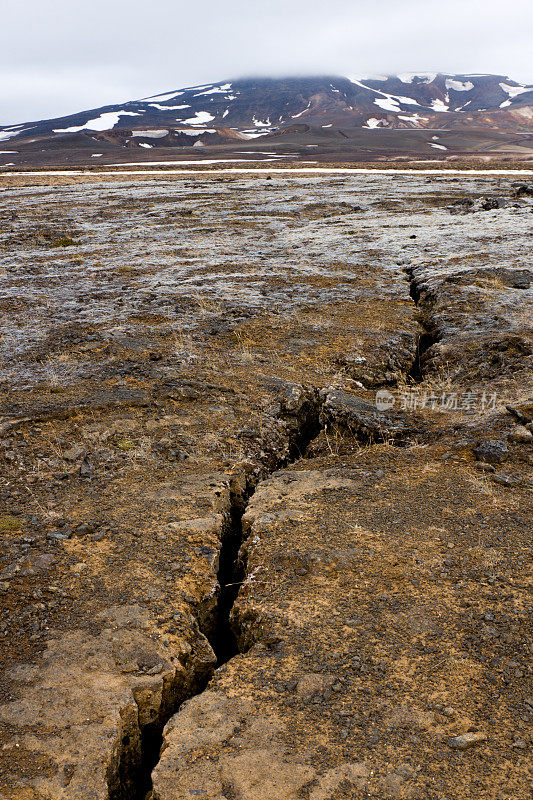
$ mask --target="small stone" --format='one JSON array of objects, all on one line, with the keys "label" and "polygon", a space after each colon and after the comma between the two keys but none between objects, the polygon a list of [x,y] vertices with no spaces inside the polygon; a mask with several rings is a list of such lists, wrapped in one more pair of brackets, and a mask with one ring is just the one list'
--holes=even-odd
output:
[{"label": "small stone", "polygon": [[146,674],[151,675],[159,674],[163,669],[163,663],[157,663],[152,667],[146,670]]},{"label": "small stone", "polygon": [[386,788],[388,793],[394,798],[401,798],[401,790],[402,784],[404,779],[403,776],[395,773],[391,773],[386,775],[384,779],[384,784]]},{"label": "small stone", "polygon": [[528,443],[533,442],[533,433],[524,426],[517,426],[514,431],[510,434],[509,439],[514,442],[521,443]]},{"label": "small stone", "polygon": [[506,444],[503,440],[492,440],[488,439],[479,443],[474,449],[474,454],[477,460],[492,463],[501,463],[507,456],[508,450]]},{"label": "small stone", "polygon": [[450,748],[458,750],[465,750],[475,746],[486,740],[487,736],[483,733],[465,733],[448,739],[447,743]]},{"label": "small stone", "polygon": [[84,449],[78,445],[74,445],[63,453],[63,458],[69,461],[74,461],[83,456],[84,452]]},{"label": "small stone", "polygon": [[520,476],[512,473],[500,471],[492,476],[492,480],[496,483],[505,487],[512,487],[520,485],[521,481]]},{"label": "small stone", "polygon": [[410,777],[415,774],[415,769],[411,765],[407,764],[402,764],[396,768],[396,773],[404,777]]},{"label": "small stone", "polygon": [[85,457],[80,467],[79,473],[81,478],[90,478],[92,473],[92,468],[90,463],[87,457]]},{"label": "small stone", "polygon": [[486,463],[480,461],[475,464],[475,468],[479,471],[484,473],[486,472],[490,473],[494,473],[495,471],[495,467],[491,464]]},{"label": "small stone", "polygon": [[524,425],[531,421],[530,417],[526,416],[522,411],[510,405],[506,405],[506,408],[518,421]]},{"label": "small stone", "polygon": [[472,206],[472,211],[476,212],[481,211],[487,211],[494,210],[500,208],[500,202],[497,198],[489,197],[482,197],[476,200]]},{"label": "small stone", "polygon": [[77,537],[83,537],[93,532],[94,528],[90,525],[86,523],[83,523],[76,526],[74,530],[74,535]]}]

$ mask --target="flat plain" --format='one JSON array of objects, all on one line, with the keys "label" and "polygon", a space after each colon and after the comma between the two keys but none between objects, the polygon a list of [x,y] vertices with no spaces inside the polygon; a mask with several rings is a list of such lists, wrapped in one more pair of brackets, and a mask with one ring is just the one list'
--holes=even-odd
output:
[{"label": "flat plain", "polygon": [[527,800],[531,785],[528,760],[532,714],[528,617],[533,434],[531,249],[533,190],[517,176],[429,174],[230,174],[2,176],[0,187],[0,607],[0,796],[6,800],[186,800],[332,800],[369,798]]}]

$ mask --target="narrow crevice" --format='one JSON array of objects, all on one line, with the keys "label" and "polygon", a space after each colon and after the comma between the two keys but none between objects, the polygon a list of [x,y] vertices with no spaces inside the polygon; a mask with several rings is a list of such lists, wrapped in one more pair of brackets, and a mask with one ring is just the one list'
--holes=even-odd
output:
[{"label": "narrow crevice", "polygon": [[213,627],[209,630],[202,631],[210,642],[217,659],[217,667],[221,666],[239,653],[237,637],[230,623],[230,615],[245,576],[245,567],[239,559],[239,553],[243,540],[242,518],[252,491],[248,489],[245,497],[233,496],[229,518],[223,530],[219,558],[219,567],[217,575],[219,589],[216,612]]},{"label": "narrow crevice", "polygon": [[304,457],[311,443],[319,434],[323,427],[320,418],[320,414],[322,405],[316,392],[316,397],[311,398],[305,405],[300,414],[297,427],[289,438],[289,456],[280,463],[279,467],[287,466],[300,458]]},{"label": "narrow crevice", "polygon": [[194,688],[162,714],[159,721],[144,726],[141,731],[141,753],[140,762],[137,766],[137,778],[133,789],[123,794],[110,795],[110,800],[150,800],[152,789],[152,773],[159,760],[163,741],[163,732],[165,724],[177,712],[184,701],[202,693],[212,677],[215,669],[223,665],[240,652],[237,637],[231,626],[230,615],[241,585],[245,577],[245,566],[239,559],[239,551],[243,541],[242,518],[253,489],[248,487],[243,494],[231,493],[231,505],[222,528],[217,579],[219,586],[215,612],[204,616],[199,615],[197,622],[199,630],[207,639],[216,657],[216,664],[194,684]]},{"label": "narrow crevice", "polygon": [[202,693],[205,689],[214,672],[214,668],[199,678],[193,689],[167,710],[158,722],[145,725],[141,731],[141,756],[138,768],[138,776],[131,793],[124,795],[125,800],[151,800],[152,794],[152,773],[159,760],[163,741],[163,731],[167,722],[179,709],[183,702]]},{"label": "narrow crevice", "polygon": [[418,284],[414,276],[414,268],[410,266],[403,269],[406,274],[406,279],[409,283],[409,293],[416,307],[418,307],[421,295],[421,292]]},{"label": "narrow crevice", "polygon": [[[176,697],[163,697],[159,717],[156,721],[141,727],[139,748],[132,748],[128,736],[123,738],[119,760],[118,775],[109,786],[109,800],[152,800],[152,773],[159,759],[163,740],[164,726],[185,701],[203,692],[216,669],[244,650],[240,648],[238,633],[231,626],[231,613],[241,586],[246,576],[246,563],[242,556],[241,549],[244,539],[242,520],[251,496],[259,482],[248,481],[244,490],[231,491],[230,504],[221,532],[217,579],[219,587],[215,612],[204,617],[197,615],[198,628],[208,641],[216,657],[216,665],[196,676],[185,697],[176,692]],[[287,425],[288,455],[279,458],[275,466],[264,473],[260,480],[265,479],[277,469],[287,466],[305,455],[307,448],[323,427],[320,421],[321,404],[317,390],[309,395],[296,414],[282,409],[280,416]]]},{"label": "narrow crevice", "polygon": [[[244,540],[242,519],[250,499],[257,486],[248,481],[244,492],[232,492],[230,513],[222,532],[217,578],[219,586],[217,606],[214,625],[210,630],[203,630],[212,647],[217,659],[217,667],[222,666],[240,652],[237,634],[231,624],[231,612],[246,574],[246,565],[243,561],[241,550]],[[277,464],[263,476],[262,481],[277,469],[287,466],[304,457],[310,444],[318,435],[322,428],[320,417],[321,405],[318,392],[314,390],[302,404],[296,416],[281,411],[280,417],[288,423],[288,437],[289,441],[288,456],[279,458]]]},{"label": "narrow crevice", "polygon": [[[432,346],[440,341],[441,337],[436,327],[433,319],[426,308],[419,312],[418,321],[420,328],[416,349],[412,365],[407,374],[413,383],[421,383],[425,376],[425,371],[426,354]],[[421,286],[414,274],[414,267],[410,266],[403,269],[406,274],[406,278],[409,283],[409,294],[418,310],[422,305],[428,305],[429,296],[427,291],[423,291]]]},{"label": "narrow crevice", "polygon": [[414,383],[421,383],[425,375],[425,355],[430,348],[440,340],[439,335],[428,330],[422,322],[420,322],[421,330],[418,338],[414,360],[410,369],[408,375]]},{"label": "narrow crevice", "polygon": [[[142,726],[138,720],[130,725],[130,734],[124,735],[108,781],[108,800],[152,800],[152,773],[160,758],[164,727],[171,717],[177,713],[184,702],[204,692],[216,669],[225,664],[238,654],[247,651],[251,645],[249,641],[243,646],[239,632],[232,626],[232,611],[247,572],[242,519],[250,499],[258,485],[278,469],[286,467],[305,456],[310,445],[331,420],[331,409],[327,405],[327,393],[312,389],[304,392],[292,407],[290,397],[288,403],[282,403],[277,417],[286,425],[287,449],[256,477],[250,476],[244,488],[230,488],[230,499],[220,534],[220,548],[217,574],[218,588],[216,608],[206,613],[196,610],[196,623],[199,636],[196,647],[210,647],[216,658],[216,664],[210,666],[193,651],[189,668],[191,674],[185,686],[178,678],[165,685],[157,719]],[[364,430],[364,425],[359,431],[361,441],[367,444],[374,442],[373,432]]]},{"label": "narrow crevice", "polygon": [[163,736],[163,730],[166,723],[186,700],[204,691],[213,673],[214,668],[208,669],[204,667],[197,670],[187,688],[174,682],[164,684],[159,715],[154,722],[141,726],[138,721],[138,710],[136,723],[131,725],[128,733],[122,735],[120,751],[117,756],[118,765],[116,770],[111,770],[112,774],[108,775],[108,800],[150,800],[152,787],[151,774],[159,759]]}]

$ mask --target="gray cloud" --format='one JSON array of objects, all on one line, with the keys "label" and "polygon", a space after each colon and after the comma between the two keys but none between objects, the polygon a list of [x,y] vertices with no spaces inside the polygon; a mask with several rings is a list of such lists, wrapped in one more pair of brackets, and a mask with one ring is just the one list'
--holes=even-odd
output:
[{"label": "gray cloud", "polygon": [[2,9],[0,32],[0,125],[59,115],[111,103],[118,103],[171,89],[247,75],[314,74],[332,73],[350,76],[401,71],[487,72],[506,74],[520,81],[533,83],[531,44],[533,37],[533,5],[530,0],[439,0],[342,0],[269,0],[260,8],[252,2],[204,0],[200,3],[139,0],[94,0],[84,4],[63,0],[27,0]]}]

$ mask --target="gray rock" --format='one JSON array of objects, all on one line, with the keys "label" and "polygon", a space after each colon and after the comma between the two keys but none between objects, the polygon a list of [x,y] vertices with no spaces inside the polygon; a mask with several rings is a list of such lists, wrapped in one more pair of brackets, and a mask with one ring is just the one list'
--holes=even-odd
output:
[{"label": "gray rock", "polygon": [[492,480],[496,483],[503,486],[508,487],[512,487],[517,486],[521,484],[521,477],[512,473],[502,471],[497,473],[492,476]]},{"label": "gray rock", "polygon": [[506,408],[520,423],[524,425],[531,422],[531,418],[525,414],[519,409],[513,406],[508,404]]},{"label": "gray rock", "polygon": [[330,389],[325,392],[324,400],[320,417],[322,424],[332,425],[347,429],[360,439],[380,441],[389,439],[394,440],[404,439],[414,431],[402,413],[393,411],[386,413],[380,412],[377,407],[357,397],[335,389]]},{"label": "gray rock", "polygon": [[76,526],[74,530],[74,535],[77,537],[83,537],[88,535],[93,532],[95,528],[92,524],[83,523]]},{"label": "gray rock", "polygon": [[77,445],[74,445],[63,453],[63,458],[69,461],[74,461],[82,457],[85,452],[83,448]]},{"label": "gray rock", "polygon": [[485,741],[487,737],[485,733],[465,733],[448,739],[447,743],[450,748],[458,750],[465,750],[475,746]]},{"label": "gray rock", "polygon": [[481,211],[485,211],[494,210],[500,208],[500,201],[496,198],[485,197],[481,197],[472,204],[471,210],[475,212]]},{"label": "gray rock", "polygon": [[533,442],[533,433],[524,426],[521,425],[516,427],[514,431],[510,434],[509,439],[514,442],[521,443],[528,443]]},{"label": "gray rock", "polygon": [[87,457],[85,457],[80,467],[79,473],[81,478],[90,478],[92,474],[92,468],[90,463]]},{"label": "gray rock", "polygon": [[477,460],[490,463],[501,463],[506,459],[508,451],[506,443],[502,440],[496,440],[486,439],[478,444],[474,449],[474,454]]}]

